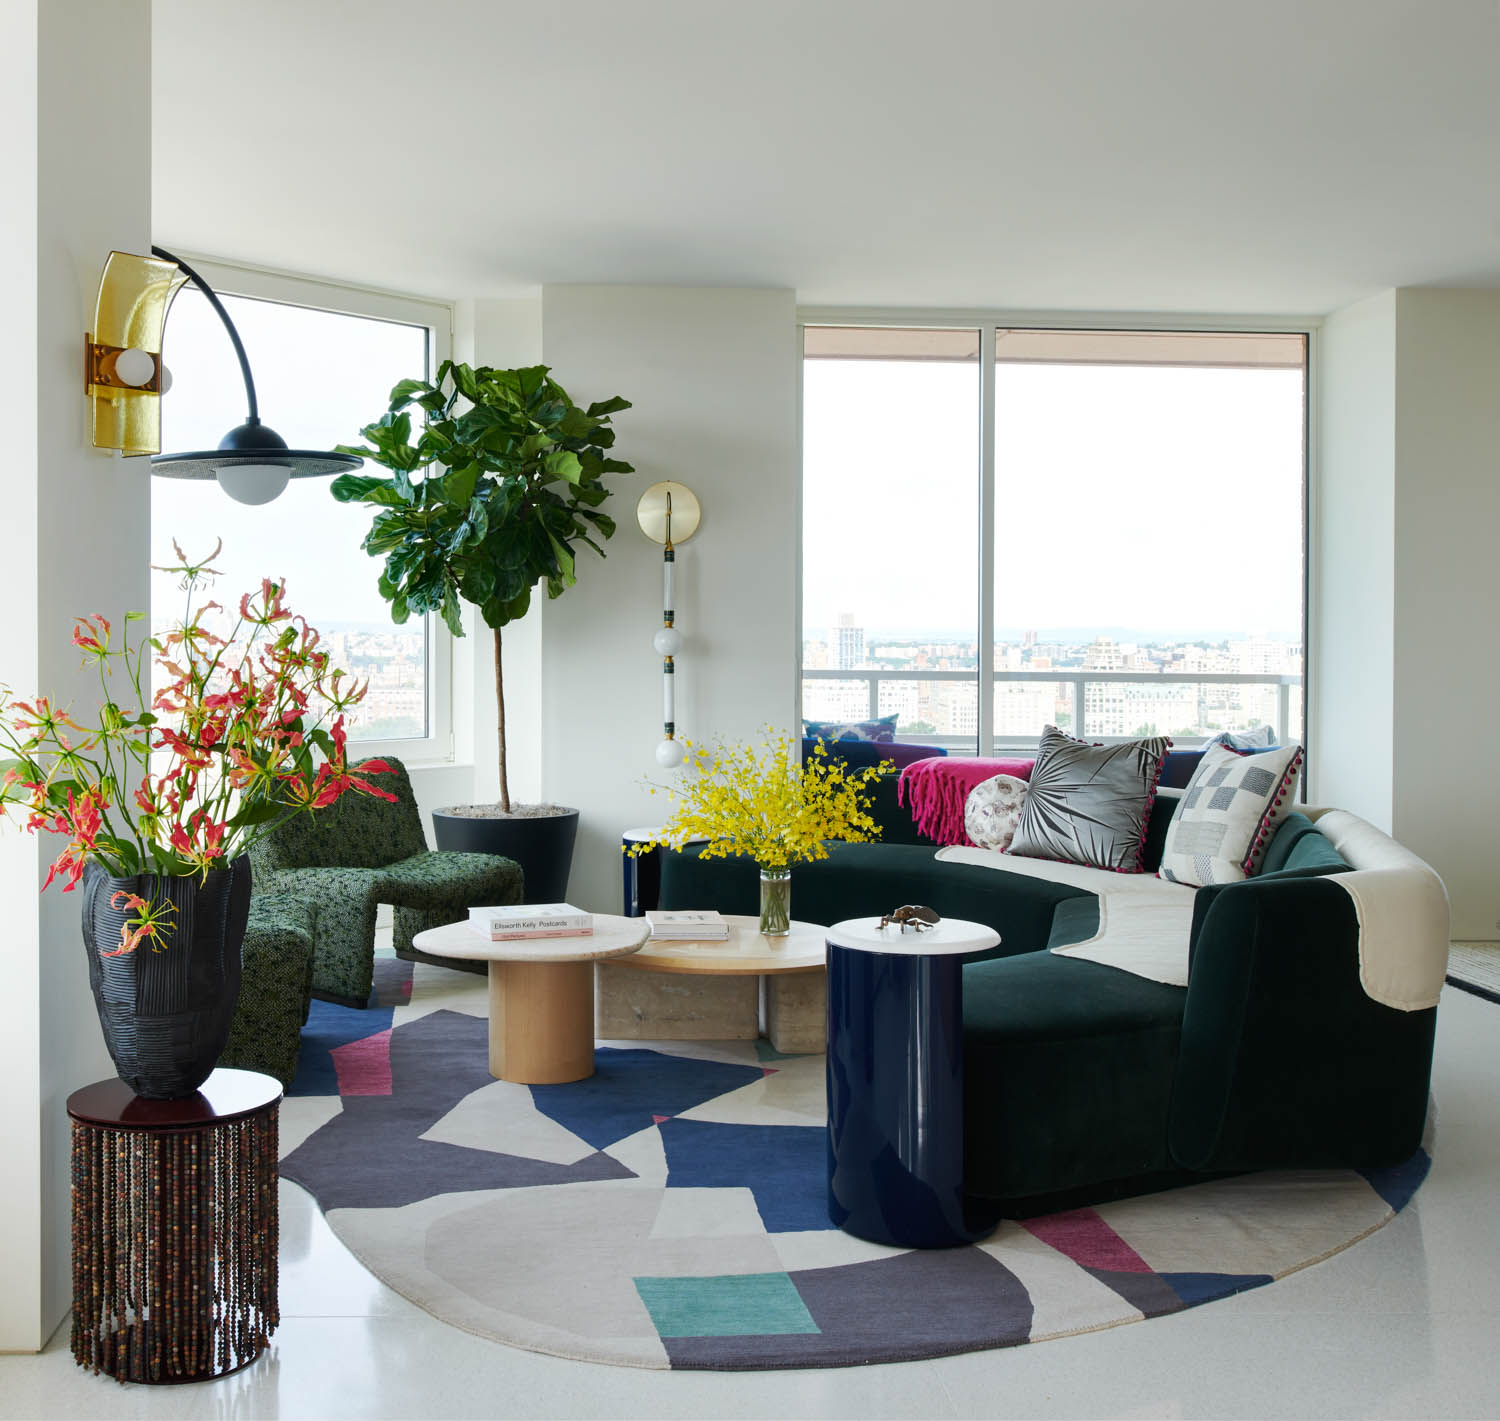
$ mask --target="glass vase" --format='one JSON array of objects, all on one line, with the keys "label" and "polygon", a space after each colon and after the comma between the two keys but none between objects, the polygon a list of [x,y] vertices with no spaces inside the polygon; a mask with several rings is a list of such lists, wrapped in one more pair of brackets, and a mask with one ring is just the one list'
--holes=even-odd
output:
[{"label": "glass vase", "polygon": [[760,870],[760,911],[759,930],[761,934],[771,936],[787,936],[790,931],[790,882],[791,876],[789,868],[769,868],[762,866]]}]

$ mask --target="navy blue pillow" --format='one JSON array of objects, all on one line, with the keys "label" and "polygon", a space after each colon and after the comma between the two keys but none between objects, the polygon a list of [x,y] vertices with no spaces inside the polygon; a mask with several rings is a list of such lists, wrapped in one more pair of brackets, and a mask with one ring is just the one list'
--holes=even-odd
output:
[{"label": "navy blue pillow", "polygon": [[804,720],[804,737],[810,739],[821,739],[830,743],[857,742],[889,743],[894,741],[898,716],[893,714],[873,720],[856,722],[838,722],[811,720]]}]

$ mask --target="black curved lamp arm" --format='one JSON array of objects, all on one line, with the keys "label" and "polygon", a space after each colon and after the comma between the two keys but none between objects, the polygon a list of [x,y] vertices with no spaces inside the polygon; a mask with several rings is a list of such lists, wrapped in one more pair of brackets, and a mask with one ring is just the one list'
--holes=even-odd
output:
[{"label": "black curved lamp arm", "polygon": [[239,334],[220,299],[204,278],[183,260],[158,246],[153,245],[151,249],[153,255],[177,265],[204,295],[226,328],[240,365],[248,402],[248,423],[258,423],[258,403],[252,375],[246,352]]}]

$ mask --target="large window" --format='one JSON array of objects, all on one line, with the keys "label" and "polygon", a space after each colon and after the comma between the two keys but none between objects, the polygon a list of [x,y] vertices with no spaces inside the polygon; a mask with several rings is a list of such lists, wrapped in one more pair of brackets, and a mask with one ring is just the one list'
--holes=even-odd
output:
[{"label": "large window", "polygon": [[941,743],[957,754],[1032,744],[1048,722],[1098,741],[1162,732],[1188,744],[1219,731],[1270,727],[1281,740],[1302,738],[1306,335],[1293,333],[809,327],[805,331],[804,423],[803,715],[845,721],[896,712],[899,738]]},{"label": "large window", "polygon": [[[152,563],[171,563],[173,539],[195,558],[224,540],[215,592],[232,610],[240,592],[268,577],[286,582],[288,604],[320,630],[336,663],[369,683],[368,696],[350,717],[350,734],[366,748],[397,741],[403,754],[416,758],[449,754],[447,635],[428,619],[395,626],[376,586],[380,565],[359,546],[372,516],[367,506],[335,503],[328,478],[294,479],[280,498],[259,507],[231,502],[214,481],[152,480]],[[255,378],[263,419],[294,447],[318,449],[360,442],[358,430],[385,410],[390,389],[401,379],[426,374],[448,333],[444,308],[211,267],[203,272],[220,293],[244,341]],[[196,287],[187,286],[173,300],[165,333],[165,358],[175,383],[163,402],[163,449],[210,449],[246,415],[242,381],[226,332]],[[156,572],[152,589],[152,622],[169,621],[180,609],[181,593],[172,579]]]}]

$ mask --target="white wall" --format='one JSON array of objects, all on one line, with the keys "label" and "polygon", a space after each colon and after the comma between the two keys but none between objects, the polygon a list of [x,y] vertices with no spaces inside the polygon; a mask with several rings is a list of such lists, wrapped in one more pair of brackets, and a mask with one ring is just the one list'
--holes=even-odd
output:
[{"label": "white wall", "polygon": [[1348,808],[1382,826],[1431,863],[1449,888],[1455,939],[1500,938],[1500,745],[1492,729],[1500,696],[1500,663],[1491,646],[1500,608],[1493,541],[1500,526],[1500,291],[1403,287],[1333,315],[1323,327],[1319,395],[1319,472],[1314,511],[1310,798]]},{"label": "white wall", "polygon": [[[100,610],[120,625],[125,610],[147,608],[148,467],[90,449],[81,379],[82,347],[103,262],[111,248],[143,253],[150,245],[150,0],[6,0],[0,12],[0,102],[5,116],[7,224],[0,228],[0,258],[16,300],[3,346],[7,415],[6,455],[0,474],[6,513],[4,552],[6,615],[0,619],[0,681],[92,705],[89,685],[69,640],[75,615]],[[71,1090],[112,1073],[88,989],[77,894],[38,896],[45,850],[7,825],[0,833],[0,891],[6,904],[6,930],[1,936],[5,1018],[0,1034],[0,1140],[0,1350],[37,1349],[61,1319],[69,1301],[69,1132],[63,1103]]]},{"label": "white wall", "polygon": [[1496,939],[1500,933],[1500,740],[1495,728],[1500,702],[1500,580],[1497,576],[1497,539],[1500,535],[1500,291],[1409,288],[1396,292],[1395,599],[1394,827],[1398,838],[1436,867],[1450,891],[1455,939]]},{"label": "white wall", "polygon": [[1317,381],[1319,438],[1312,502],[1312,550],[1309,585],[1309,801],[1344,807],[1389,831],[1392,826],[1394,677],[1395,292],[1385,292],[1331,316],[1320,331]]},{"label": "white wall", "polygon": [[582,810],[569,899],[595,911],[620,911],[620,830],[662,818],[662,800],[648,797],[643,780],[666,778],[653,761],[662,721],[660,661],[650,645],[661,614],[661,549],[638,531],[633,510],[647,485],[668,478],[690,485],[702,502],[700,532],[679,550],[677,612],[685,643],[678,662],[677,723],[688,738],[750,738],[768,723],[787,730],[795,717],[797,530],[797,352],[794,296],[789,290],[583,286],[553,286],[542,291],[543,354],[558,380],[583,404],[620,393],[636,405],[616,417],[617,453],[638,469],[610,480],[616,495],[609,508],[620,526],[603,563],[586,550],[579,554],[577,586],[542,610],[543,795]]}]

